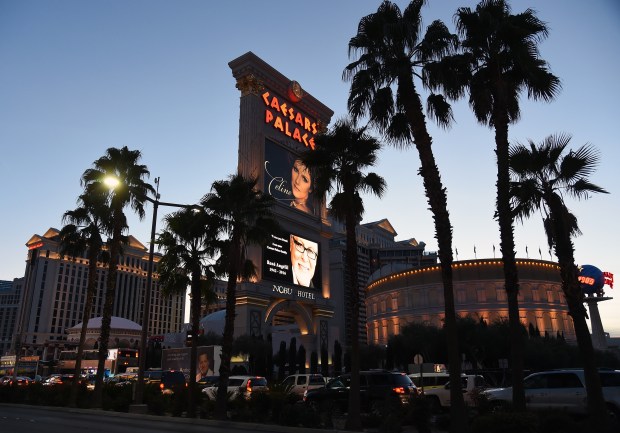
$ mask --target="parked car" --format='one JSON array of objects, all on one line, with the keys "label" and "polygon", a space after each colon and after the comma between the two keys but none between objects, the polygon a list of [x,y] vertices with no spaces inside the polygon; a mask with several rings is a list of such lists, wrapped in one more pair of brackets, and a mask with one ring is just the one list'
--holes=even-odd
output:
[{"label": "parked car", "polygon": [[[72,383],[74,376],[73,374],[54,374],[41,383],[46,386],[61,385],[65,384],[66,385]],[[80,383],[81,381],[84,379],[80,379]]]},{"label": "parked car", "polygon": [[[576,414],[585,414],[587,409],[586,404],[587,393],[585,387],[584,370],[576,369],[563,369],[534,373],[528,376],[524,380],[526,403],[527,408],[533,410],[540,410],[549,409],[562,410]],[[609,410],[616,418],[620,418],[620,371],[614,370],[601,370],[599,372],[605,401]],[[512,387],[489,389],[482,392],[492,406],[496,408],[512,404]]]},{"label": "parked car", "polygon": [[294,394],[301,398],[306,391],[326,386],[326,379],[320,374],[295,374],[287,377],[282,381],[281,385],[283,386],[287,393]]},{"label": "parked car", "polygon": [[[268,392],[269,389],[267,381],[263,376],[241,375],[239,376],[230,376],[229,378],[227,391],[229,395],[229,400],[233,400],[237,398],[244,398],[249,400],[254,393],[261,392]],[[210,386],[203,388],[202,392],[211,400],[215,400],[217,395],[218,385],[217,383]]]},{"label": "parked car", "polygon": [[161,378],[163,371],[164,370],[158,369],[149,369],[144,372],[144,379],[145,383],[150,384],[154,383],[158,384],[161,382]]},{"label": "parked car", "polygon": [[186,378],[184,373],[180,371],[171,371],[163,371],[161,375],[161,380],[159,386],[162,394],[173,394],[187,387],[187,383]]},{"label": "parked car", "polygon": [[[467,406],[477,406],[477,397],[483,390],[488,388],[487,382],[483,376],[479,375],[469,375],[463,374],[461,377],[461,382],[459,385],[463,394],[464,401]],[[445,385],[440,387],[426,388],[424,390],[425,397],[431,402],[435,410],[445,409],[449,409],[451,402],[451,382],[447,381]]]},{"label": "parked car", "polygon": [[219,376],[213,375],[211,376],[204,376],[199,380],[197,382],[198,387],[202,389],[206,387],[217,386],[219,380]]},{"label": "parked car", "polygon": [[443,372],[433,373],[413,373],[408,375],[414,383],[418,389],[424,389],[425,391],[429,389],[443,387],[450,379],[449,373]]},{"label": "parked car", "polygon": [[[371,412],[382,413],[386,405],[393,404],[405,405],[410,403],[411,398],[417,396],[417,389],[409,377],[404,373],[384,371],[360,371],[360,394],[361,408],[363,412]],[[351,379],[350,374],[344,374],[331,380],[323,387],[305,391],[303,400],[306,404],[323,407],[330,407],[343,412],[348,411],[348,403],[350,384]]]},{"label": "parked car", "polygon": [[7,375],[0,378],[0,386],[7,385],[9,384],[12,377],[12,376]]},{"label": "parked car", "polygon": [[18,376],[14,378],[10,377],[8,384],[14,386],[26,386],[31,384],[35,381],[29,377],[23,376]]}]

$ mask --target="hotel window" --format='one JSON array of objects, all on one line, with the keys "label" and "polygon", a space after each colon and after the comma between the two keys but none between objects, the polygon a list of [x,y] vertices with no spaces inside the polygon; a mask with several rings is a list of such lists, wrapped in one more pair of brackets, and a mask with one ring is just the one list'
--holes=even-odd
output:
[{"label": "hotel window", "polygon": [[552,290],[548,290],[547,293],[547,299],[548,303],[553,303],[554,301],[553,291]]},{"label": "hotel window", "polygon": [[457,293],[457,303],[460,304],[465,304],[466,302],[466,292],[463,290],[458,290]]},{"label": "hotel window", "polygon": [[487,302],[486,290],[484,289],[478,289],[477,292],[477,300],[480,304],[481,303]]},{"label": "hotel window", "polygon": [[502,289],[498,289],[496,290],[497,296],[497,300],[500,301],[504,301],[507,299],[506,294],[506,290]]},{"label": "hotel window", "polygon": [[540,302],[540,294],[538,290],[539,289],[532,289],[532,300],[535,302]]},{"label": "hotel window", "polygon": [[392,298],[392,310],[394,311],[398,310],[398,299],[396,298]]}]

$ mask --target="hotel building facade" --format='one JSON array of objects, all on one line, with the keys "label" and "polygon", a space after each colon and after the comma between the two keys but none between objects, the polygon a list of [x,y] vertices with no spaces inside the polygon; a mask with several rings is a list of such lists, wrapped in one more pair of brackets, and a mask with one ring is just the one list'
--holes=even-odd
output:
[{"label": "hotel building facade", "polygon": [[[50,227],[43,235],[35,235],[27,242],[28,256],[22,292],[19,317],[17,321],[12,349],[21,348],[21,354],[39,356],[42,360],[55,359],[58,351],[73,345],[67,343],[67,330],[82,322],[88,275],[88,260],[86,254],[76,258],[60,256],[59,249],[59,230]],[[112,315],[142,324],[148,262],[148,249],[133,236],[129,236],[119,263],[116,291]],[[166,296],[162,295],[155,275],[151,296],[149,334],[156,335],[179,331],[184,321],[186,293]],[[103,263],[98,263],[97,284],[92,313],[88,318],[101,316],[104,305],[107,268]],[[156,253],[155,258],[156,263],[161,256]]]}]

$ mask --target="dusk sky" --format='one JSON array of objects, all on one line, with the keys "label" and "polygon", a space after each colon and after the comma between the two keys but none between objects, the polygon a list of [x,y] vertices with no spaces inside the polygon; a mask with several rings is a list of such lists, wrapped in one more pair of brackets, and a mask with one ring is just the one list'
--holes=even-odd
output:
[{"label": "dusk sky", "polygon": [[[81,190],[80,175],[111,146],[140,150],[153,178],[159,177],[162,201],[193,204],[209,191],[212,181],[224,179],[236,170],[240,95],[227,63],[250,50],[336,112],[332,120],[345,117],[349,83],[342,80],[342,71],[349,62],[348,43],[362,17],[377,10],[380,0],[249,1],[73,0],[0,0],[0,184],[0,280],[11,280],[25,275],[26,243],[34,234],[44,234],[49,227],[61,229],[63,212],[74,208]],[[531,7],[549,27],[549,37],[539,45],[541,54],[562,82],[562,91],[552,104],[521,99],[521,120],[509,128],[510,141],[540,141],[552,133],[572,134],[572,149],[589,142],[601,152],[601,164],[590,180],[610,192],[580,202],[566,196],[568,206],[577,217],[583,234],[574,240],[577,264],[590,264],[620,276],[618,215],[620,211],[619,79],[620,3],[616,0],[573,1],[561,0],[515,0],[510,3],[514,14]],[[465,100],[454,104],[455,124],[448,130],[439,129],[428,119],[436,158],[447,193],[458,259],[489,258],[500,257],[498,224],[494,219],[496,170],[493,131],[476,122]],[[419,160],[416,150],[385,147],[374,170],[386,178],[388,189],[382,200],[366,197],[364,223],[387,218],[398,232],[397,241],[416,237],[430,252],[437,249],[433,223],[418,172]],[[540,216],[515,224],[516,256],[550,259]],[[423,10],[425,26],[440,18],[454,31],[453,14],[459,6],[475,7],[475,0],[431,0]],[[617,298],[599,305],[605,330],[620,338],[620,282],[614,290],[605,286],[606,294]],[[131,215],[129,233],[148,245],[152,207],[148,205],[144,222]],[[397,1],[402,10],[409,3]]]}]

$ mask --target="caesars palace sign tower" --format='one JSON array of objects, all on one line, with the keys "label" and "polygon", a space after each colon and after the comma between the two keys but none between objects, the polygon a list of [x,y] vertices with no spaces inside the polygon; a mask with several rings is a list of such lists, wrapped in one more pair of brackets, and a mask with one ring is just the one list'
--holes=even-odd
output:
[{"label": "caesars palace sign tower", "polygon": [[247,177],[257,177],[259,187],[275,199],[274,213],[281,226],[281,232],[272,234],[269,243],[263,247],[253,246],[248,248],[248,256],[258,267],[257,279],[238,284],[235,334],[266,335],[279,328],[289,329],[309,353],[313,350],[319,352],[322,346],[330,348],[342,329],[343,319],[334,314],[337,299],[342,300],[342,294],[335,297],[330,291],[329,270],[329,241],[332,231],[327,220],[324,200],[314,194],[314,176],[299,159],[300,153],[315,146],[315,138],[330,122],[333,112],[303,89],[298,82],[288,79],[250,51],[229,63],[240,97],[238,172]]}]

